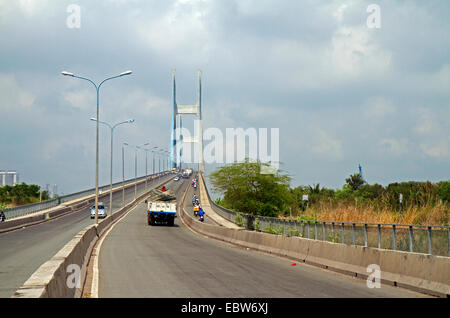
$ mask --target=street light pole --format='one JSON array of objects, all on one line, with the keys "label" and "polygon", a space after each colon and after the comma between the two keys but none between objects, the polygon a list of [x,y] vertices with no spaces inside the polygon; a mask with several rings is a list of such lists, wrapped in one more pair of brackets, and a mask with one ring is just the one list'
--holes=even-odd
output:
[{"label": "street light pole", "polygon": [[154,155],[155,157],[154,151],[152,151],[152,173],[154,176],[155,172],[155,160]]},{"label": "street light pole", "polygon": [[152,170],[154,176],[155,173],[155,153],[154,149],[155,149],[159,148],[156,146],[152,148],[151,147],[151,151],[153,155],[152,158],[153,167]]},{"label": "street light pole", "polygon": [[146,153],[146,159],[145,172],[146,176],[145,189],[147,192],[148,188],[147,182],[148,180],[148,153],[149,149],[143,148],[142,148]]},{"label": "street light pole", "polygon": [[[140,146],[136,146],[137,149],[141,149],[146,150],[142,147],[149,145],[150,143],[148,142]],[[146,170],[145,185],[145,190],[147,190],[147,162],[146,164]],[[135,194],[137,191],[137,185],[135,185]],[[135,199],[137,196],[136,194]]]},{"label": "street light pole", "polygon": [[72,73],[65,71],[60,73],[65,76],[69,76],[80,79],[88,81],[93,84],[96,89],[97,97],[97,114],[96,119],[97,117],[96,132],[96,175],[95,179],[96,187],[95,185],[96,190],[95,201],[95,224],[98,225],[98,193],[99,195],[98,186],[98,179],[99,147],[99,121],[98,123],[99,115],[99,91],[102,84],[107,81],[113,79],[132,74],[132,71],[126,71],[119,74],[120,75],[110,77],[105,79],[98,85],[91,80],[85,77],[77,76]]},{"label": "street light pole", "polygon": [[122,143],[122,207],[126,206],[125,205],[125,185],[124,168],[124,146]]},{"label": "street light pole", "polygon": [[143,144],[145,145],[139,146],[133,145],[126,143],[123,144],[135,148],[135,181],[134,179],[135,187],[135,199],[134,197],[135,201],[137,197],[137,150],[140,149],[144,149],[140,147],[142,147],[150,144],[148,143]]},{"label": "street light pole", "polygon": [[137,179],[137,146],[135,149],[135,194],[134,198],[136,201],[137,195],[137,183],[136,185]]},{"label": "street light pole", "polygon": [[168,150],[162,149],[161,152],[163,156],[163,168],[165,172],[167,169],[167,162],[166,157],[167,159],[167,154],[170,154],[170,152],[166,151]]},{"label": "street light pole", "polygon": [[[110,207],[111,215],[113,214],[112,197],[112,189],[113,169],[113,143],[114,129],[118,126],[123,124],[132,123],[134,122],[134,119],[128,119],[128,120],[121,122],[117,123],[114,125],[112,125],[108,123],[103,121],[99,121],[98,122],[107,126],[110,128],[110,137],[111,141],[110,150],[110,203]],[[98,119],[94,118],[90,118],[90,120],[95,121]]]}]

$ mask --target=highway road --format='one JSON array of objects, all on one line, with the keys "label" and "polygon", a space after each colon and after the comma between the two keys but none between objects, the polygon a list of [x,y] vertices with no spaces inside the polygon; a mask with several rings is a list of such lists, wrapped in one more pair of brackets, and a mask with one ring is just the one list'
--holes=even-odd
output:
[{"label": "highway road", "polygon": [[[211,297],[239,298],[244,297],[402,297],[424,297],[424,295],[407,290],[384,285],[379,289],[368,289],[365,281],[304,264],[292,266],[290,260],[267,255],[233,246],[195,234],[184,225],[178,217],[174,227],[162,226],[147,226],[145,204],[140,204],[115,225],[104,239],[99,256],[99,276],[98,297],[173,297],[188,298]],[[180,196],[187,183],[187,179],[177,183],[172,182],[168,185]],[[185,204],[187,211],[191,211],[192,204],[188,195]]]},{"label": "highway road", "polygon": [[[186,199],[190,205],[187,205],[186,210],[188,213],[192,213],[193,216],[193,212],[192,199],[194,193],[195,193],[200,201],[201,203],[202,201],[202,197],[201,199],[200,191],[198,187],[194,189],[190,183],[191,181],[191,177],[190,179],[186,179],[186,181],[185,182],[189,184],[189,188],[187,191]],[[210,219],[206,213],[205,212],[204,222],[208,224],[211,224],[218,225]]]},{"label": "highway road", "polygon": [[[88,208],[47,222],[6,233],[0,234],[0,297],[10,297],[40,266],[54,255],[80,231],[89,225],[94,223],[94,219],[90,219],[90,209]],[[113,211],[120,209],[122,205],[122,191],[113,194]],[[125,202],[131,202],[134,198],[134,187],[125,190]],[[156,180],[148,182],[148,187],[173,178],[173,174]],[[107,207],[109,204],[109,193],[100,199]],[[138,196],[145,191],[145,183],[138,185]]]}]

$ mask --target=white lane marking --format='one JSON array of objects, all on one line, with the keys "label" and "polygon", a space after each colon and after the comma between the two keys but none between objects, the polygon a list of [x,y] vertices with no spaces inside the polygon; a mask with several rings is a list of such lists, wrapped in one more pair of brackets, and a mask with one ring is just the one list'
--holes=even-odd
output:
[{"label": "white lane marking", "polygon": [[98,262],[101,246],[105,238],[117,223],[116,223],[111,226],[111,227],[100,240],[97,247],[95,247],[94,256],[93,275],[91,289],[91,293],[90,297],[93,298],[98,298],[98,287],[99,277]]},{"label": "white lane marking", "polygon": [[127,212],[114,223],[111,226],[107,231],[102,237],[98,243],[98,246],[94,248],[93,255],[94,253],[93,275],[91,289],[91,294],[90,298],[98,298],[99,276],[99,268],[98,261],[100,253],[100,250],[104,240],[112,229],[121,221],[131,212],[137,208],[141,202],[139,202],[134,208]]}]

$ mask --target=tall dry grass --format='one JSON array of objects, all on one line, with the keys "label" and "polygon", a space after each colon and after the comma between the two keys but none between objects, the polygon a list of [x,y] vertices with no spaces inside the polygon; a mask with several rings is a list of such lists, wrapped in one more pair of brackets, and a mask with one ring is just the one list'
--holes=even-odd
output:
[{"label": "tall dry grass", "polygon": [[336,205],[328,204],[321,202],[303,211],[298,210],[293,213],[294,216],[304,215],[322,221],[356,222],[379,223],[414,224],[417,225],[448,225],[450,220],[450,205],[447,203],[426,204],[425,206],[411,206],[404,209],[401,213],[388,208],[376,208],[370,205],[355,204],[351,205],[343,203],[339,203]]}]

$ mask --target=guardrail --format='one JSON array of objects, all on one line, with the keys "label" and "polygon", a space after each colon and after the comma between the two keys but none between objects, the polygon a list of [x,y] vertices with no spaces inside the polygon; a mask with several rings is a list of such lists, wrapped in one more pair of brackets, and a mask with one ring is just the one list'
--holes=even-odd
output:
[{"label": "guardrail", "polygon": [[[58,206],[59,204],[70,201],[90,195],[95,194],[95,188],[65,195],[58,198],[37,203],[25,205],[13,208],[8,208],[3,210],[5,214],[7,220],[37,212],[43,210]],[[122,181],[113,183],[113,188],[118,186],[125,185],[143,180],[145,180],[146,177],[149,178],[153,176],[164,175],[169,172],[162,172],[146,176],[140,177],[135,179],[131,179],[127,180],[123,183]],[[109,190],[110,184],[99,187],[99,191]]]},{"label": "guardrail", "polygon": [[327,221],[319,221],[284,219],[269,217],[255,216],[230,210],[219,205],[212,201],[205,184],[206,193],[211,204],[217,213],[226,219],[248,229],[263,232],[288,236],[296,236],[306,238],[350,245],[355,245],[385,249],[450,257],[450,226],[426,225],[371,223]]}]

